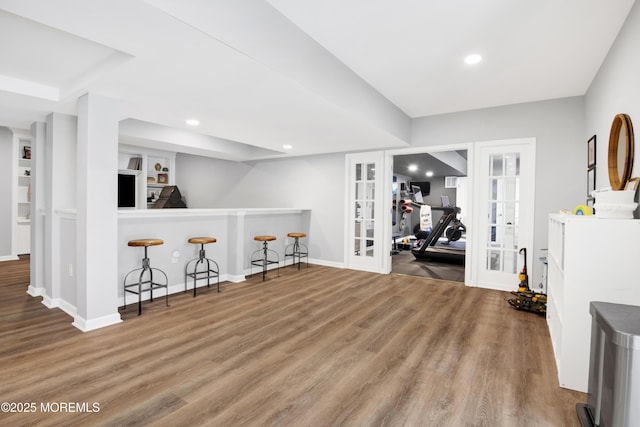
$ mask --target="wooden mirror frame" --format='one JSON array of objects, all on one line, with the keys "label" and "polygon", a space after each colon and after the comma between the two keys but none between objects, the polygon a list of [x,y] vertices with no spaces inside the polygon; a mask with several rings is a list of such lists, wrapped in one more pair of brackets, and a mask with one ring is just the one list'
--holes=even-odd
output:
[{"label": "wooden mirror frame", "polygon": [[[611,127],[608,150],[608,170],[610,183],[612,190],[623,190],[632,173],[634,149],[634,136],[632,123],[630,117],[626,114],[617,114],[614,119]],[[624,155],[624,165],[618,165],[619,150],[625,150]],[[622,136],[624,136],[624,146],[620,146],[619,142]]]}]

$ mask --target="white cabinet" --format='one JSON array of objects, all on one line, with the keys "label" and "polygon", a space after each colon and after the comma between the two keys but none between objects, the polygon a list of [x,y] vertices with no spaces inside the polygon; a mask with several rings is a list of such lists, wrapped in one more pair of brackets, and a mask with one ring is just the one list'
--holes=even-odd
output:
[{"label": "white cabinet", "polygon": [[640,220],[626,219],[603,219],[592,216],[576,216],[551,214],[549,220],[548,288],[547,321],[552,341],[560,386],[587,393],[590,346],[591,320],[589,305],[591,301],[598,301],[636,305],[640,305],[640,286],[637,267],[640,262]]}]

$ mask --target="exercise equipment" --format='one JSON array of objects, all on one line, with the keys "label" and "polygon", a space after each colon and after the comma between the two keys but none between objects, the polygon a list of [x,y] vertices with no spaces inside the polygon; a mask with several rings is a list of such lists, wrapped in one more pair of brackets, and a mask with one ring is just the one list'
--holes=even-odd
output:
[{"label": "exercise equipment", "polygon": [[445,236],[449,242],[457,241],[462,237],[463,233],[466,233],[466,228],[462,222],[458,219],[454,217],[451,222],[451,224],[445,231]]},{"label": "exercise equipment", "polygon": [[[417,260],[436,260],[459,263],[464,262],[465,256],[465,245],[461,242],[455,246],[450,244],[460,239],[466,230],[464,224],[456,218],[459,208],[455,207],[432,207],[433,210],[442,210],[443,214],[434,228],[424,240],[419,248],[412,249],[412,253]],[[438,242],[443,235],[447,238],[446,242]]]}]

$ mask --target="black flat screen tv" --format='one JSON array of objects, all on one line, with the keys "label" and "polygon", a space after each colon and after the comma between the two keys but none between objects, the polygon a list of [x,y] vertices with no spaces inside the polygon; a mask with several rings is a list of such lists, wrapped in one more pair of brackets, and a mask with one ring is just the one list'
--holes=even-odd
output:
[{"label": "black flat screen tv", "polygon": [[418,186],[421,190],[422,196],[429,196],[430,194],[430,182],[413,182],[413,180],[410,184],[411,187],[416,186]]},{"label": "black flat screen tv", "polygon": [[136,208],[135,192],[136,194],[136,176],[127,174],[118,174],[118,207],[131,207]]}]

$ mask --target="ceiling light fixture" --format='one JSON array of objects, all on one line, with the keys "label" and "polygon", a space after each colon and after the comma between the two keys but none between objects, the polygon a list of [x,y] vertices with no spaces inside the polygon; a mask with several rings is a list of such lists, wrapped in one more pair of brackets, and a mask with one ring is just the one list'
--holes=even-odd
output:
[{"label": "ceiling light fixture", "polygon": [[288,150],[292,149],[292,145],[288,144],[284,144],[282,147],[283,149]]},{"label": "ceiling light fixture", "polygon": [[200,121],[196,119],[187,119],[186,122],[187,125],[192,126],[198,126],[200,125]]},{"label": "ceiling light fixture", "polygon": [[434,172],[432,171],[427,171],[425,175],[428,177],[432,177],[434,174]]},{"label": "ceiling light fixture", "polygon": [[411,172],[414,172],[418,170],[418,169],[417,165],[413,164],[412,164],[408,166],[408,170]]},{"label": "ceiling light fixture", "polygon": [[480,63],[482,60],[482,56],[478,54],[473,54],[466,56],[464,60],[465,64],[470,65],[474,65]]}]

